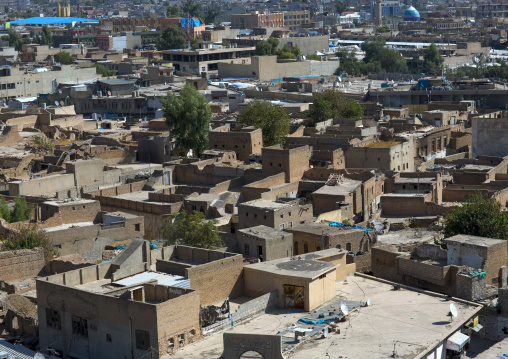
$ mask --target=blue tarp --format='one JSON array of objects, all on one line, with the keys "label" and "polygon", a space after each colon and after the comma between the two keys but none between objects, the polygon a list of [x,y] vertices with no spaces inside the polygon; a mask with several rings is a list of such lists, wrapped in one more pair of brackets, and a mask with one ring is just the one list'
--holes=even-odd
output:
[{"label": "blue tarp", "polygon": [[329,222],[329,226],[331,227],[335,227],[343,229],[359,229],[363,230],[368,233],[369,232],[373,230],[373,229],[360,226],[352,225],[351,225],[347,223],[333,222]]},{"label": "blue tarp", "polygon": [[64,24],[68,24],[73,22],[98,23],[100,21],[93,19],[80,18],[72,17],[33,17],[31,18],[23,19],[10,22],[11,25],[43,25]]},{"label": "blue tarp", "polygon": [[307,324],[328,324],[328,322],[322,319],[318,320],[319,321],[314,321],[303,318],[299,319],[299,321]]},{"label": "blue tarp", "polygon": [[330,42],[329,47],[334,48],[338,47],[337,46],[333,44],[331,44]]},{"label": "blue tarp", "polygon": [[181,18],[180,23],[181,23],[181,27],[185,28],[190,27],[197,27],[201,26],[201,22],[199,19],[187,18]]}]

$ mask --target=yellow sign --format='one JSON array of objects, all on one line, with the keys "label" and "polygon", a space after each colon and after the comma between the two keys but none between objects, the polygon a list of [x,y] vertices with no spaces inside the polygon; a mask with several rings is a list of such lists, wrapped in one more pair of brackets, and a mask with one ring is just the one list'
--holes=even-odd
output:
[{"label": "yellow sign", "polygon": [[473,327],[476,327],[479,323],[479,318],[477,315],[473,320]]},{"label": "yellow sign", "polygon": [[9,29],[11,24],[9,23],[11,22],[6,22],[5,25],[5,29]]}]

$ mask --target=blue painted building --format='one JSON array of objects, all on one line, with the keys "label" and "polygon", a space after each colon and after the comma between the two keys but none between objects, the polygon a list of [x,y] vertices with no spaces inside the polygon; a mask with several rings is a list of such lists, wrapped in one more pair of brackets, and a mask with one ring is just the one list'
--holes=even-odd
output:
[{"label": "blue painted building", "polygon": [[403,12],[403,20],[406,21],[420,21],[420,15],[418,11],[412,6],[411,6]]}]

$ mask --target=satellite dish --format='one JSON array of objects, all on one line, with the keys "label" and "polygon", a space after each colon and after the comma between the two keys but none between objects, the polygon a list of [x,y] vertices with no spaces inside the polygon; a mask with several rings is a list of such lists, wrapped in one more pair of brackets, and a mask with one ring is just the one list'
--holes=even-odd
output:
[{"label": "satellite dish", "polygon": [[371,301],[370,297],[366,299],[368,300],[366,302],[367,306],[370,306],[371,305]]},{"label": "satellite dish", "polygon": [[45,356],[44,355],[40,353],[36,353],[33,359],[45,359]]},{"label": "satellite dish", "polygon": [[60,89],[58,89],[58,93],[61,94],[62,94],[62,90]]},{"label": "satellite dish", "polygon": [[458,312],[456,307],[452,302],[450,305],[450,312],[452,317],[456,317],[458,316]]},{"label": "satellite dish", "polygon": [[344,302],[341,302],[340,307],[341,310],[344,315],[347,316],[349,314],[349,310],[347,306]]},{"label": "satellite dish", "polygon": [[59,102],[57,99],[55,102],[56,107],[57,106],[59,106]]}]

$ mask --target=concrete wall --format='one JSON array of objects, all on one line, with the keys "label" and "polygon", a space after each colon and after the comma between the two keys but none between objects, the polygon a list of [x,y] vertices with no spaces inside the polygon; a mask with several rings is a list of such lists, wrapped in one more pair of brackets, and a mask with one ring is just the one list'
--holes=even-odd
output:
[{"label": "concrete wall", "polygon": [[9,195],[14,197],[19,196],[35,196],[48,195],[53,196],[57,192],[64,189],[69,189],[74,187],[74,174],[57,174],[59,175],[50,176],[29,180],[15,181],[9,182]]},{"label": "concrete wall", "polygon": [[75,178],[75,185],[78,187],[87,186],[95,184],[101,184],[103,177],[103,161],[99,159],[93,159],[89,160],[79,160],[65,163],[67,173],[73,173]]},{"label": "concrete wall", "polygon": [[472,156],[498,156],[503,157],[508,155],[508,143],[504,139],[508,134],[508,120],[503,113],[505,111],[500,111],[487,115],[476,117],[472,119]]}]

